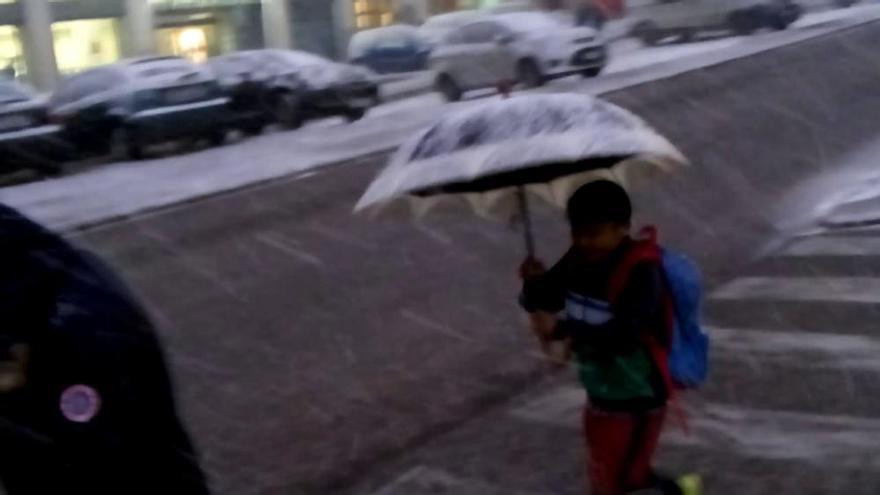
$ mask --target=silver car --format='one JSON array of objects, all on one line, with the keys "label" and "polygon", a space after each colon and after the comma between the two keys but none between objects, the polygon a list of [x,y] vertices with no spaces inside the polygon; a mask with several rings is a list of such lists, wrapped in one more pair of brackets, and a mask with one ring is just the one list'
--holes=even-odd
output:
[{"label": "silver car", "polygon": [[459,100],[465,91],[494,87],[504,84],[521,83],[528,87],[540,86],[550,79],[576,74],[593,77],[600,73],[607,61],[607,50],[597,32],[592,28],[565,24],[546,14],[535,12],[496,15],[468,23],[448,33],[430,57],[430,67],[436,74],[436,87],[448,100]]},{"label": "silver car", "polygon": [[751,34],[761,29],[783,30],[796,21],[803,13],[803,8],[790,0],[661,0],[659,2],[632,8],[629,16],[634,27],[631,34],[648,45],[653,45],[665,39],[674,37],[681,41],[688,41],[703,32],[725,30],[741,35]]}]

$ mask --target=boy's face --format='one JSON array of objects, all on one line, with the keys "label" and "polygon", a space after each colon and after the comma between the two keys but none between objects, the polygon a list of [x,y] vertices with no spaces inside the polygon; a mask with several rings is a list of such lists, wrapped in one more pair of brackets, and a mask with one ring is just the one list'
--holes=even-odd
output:
[{"label": "boy's face", "polygon": [[586,261],[591,262],[601,261],[618,248],[627,236],[629,229],[629,225],[613,222],[602,223],[580,226],[572,230],[572,239],[573,245]]}]

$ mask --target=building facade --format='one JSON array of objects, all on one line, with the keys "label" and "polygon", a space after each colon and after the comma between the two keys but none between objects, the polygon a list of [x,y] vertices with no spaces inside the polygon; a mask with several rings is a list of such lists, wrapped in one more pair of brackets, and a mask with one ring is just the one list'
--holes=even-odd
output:
[{"label": "building facade", "polygon": [[457,10],[493,6],[506,0],[0,0],[0,77],[12,77],[26,81],[43,90],[50,90],[62,76],[127,57],[154,54],[183,56],[198,61],[226,52],[264,47],[297,48],[333,57],[344,54],[348,40],[354,32],[401,22],[417,24],[430,15]]}]

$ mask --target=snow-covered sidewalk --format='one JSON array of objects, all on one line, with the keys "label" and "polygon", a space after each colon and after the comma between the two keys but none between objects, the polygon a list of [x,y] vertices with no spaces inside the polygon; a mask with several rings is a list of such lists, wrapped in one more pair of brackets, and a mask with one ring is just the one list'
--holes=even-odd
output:
[{"label": "snow-covered sidewalk", "polygon": [[[51,228],[62,230],[78,229],[210,195],[292,175],[318,167],[342,162],[372,153],[393,149],[414,132],[425,126],[440,113],[470,102],[447,105],[435,94],[426,94],[376,107],[363,121],[348,125],[337,119],[318,122],[299,131],[269,134],[221,147],[161,159],[119,163],[56,179],[8,187],[0,190],[0,201],[17,208]],[[746,38],[731,38],[702,43],[637,50],[633,48],[619,53],[609,68],[608,75],[590,80],[566,79],[543,91],[573,91],[601,94],[659,78],[663,78],[825,34],[832,31],[880,19],[880,7],[871,4],[847,10],[845,18],[820,19],[820,26],[783,33],[772,33]]]}]

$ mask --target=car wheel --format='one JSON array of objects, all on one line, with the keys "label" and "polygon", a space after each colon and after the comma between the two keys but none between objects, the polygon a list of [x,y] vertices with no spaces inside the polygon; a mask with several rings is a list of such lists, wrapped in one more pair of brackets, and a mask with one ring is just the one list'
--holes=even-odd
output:
[{"label": "car wheel", "polygon": [[209,132],[207,135],[207,139],[211,146],[217,147],[221,146],[225,143],[226,137],[226,129],[219,129]]},{"label": "car wheel", "polygon": [[643,21],[635,26],[632,31],[632,36],[640,40],[645,46],[656,46],[662,38],[660,30],[653,22],[647,21]]},{"label": "car wheel", "polygon": [[755,12],[751,11],[738,11],[731,15],[728,22],[730,28],[735,34],[744,36],[753,34],[760,28],[762,23],[757,17]]},{"label": "car wheel", "polygon": [[545,85],[546,80],[535,60],[527,59],[520,62],[517,67],[517,80],[527,88],[535,88]]},{"label": "car wheel", "polygon": [[586,78],[592,78],[596,77],[600,74],[604,67],[600,66],[599,67],[589,68],[591,69],[586,69],[581,72],[581,75]]},{"label": "car wheel", "polygon": [[139,160],[144,157],[143,145],[138,139],[135,131],[128,127],[121,126],[112,131],[111,138],[111,143],[110,150],[111,158],[116,159],[126,159]]},{"label": "car wheel", "polygon": [[452,102],[461,100],[463,93],[457,83],[448,75],[444,74],[439,76],[435,84],[435,89],[443,95],[446,100]]},{"label": "car wheel", "polygon": [[770,17],[768,21],[768,25],[771,29],[779,31],[784,31],[792,24],[789,22],[780,14],[775,14]]},{"label": "car wheel", "polygon": [[345,118],[350,122],[354,122],[362,119],[366,114],[367,110],[363,108],[351,108],[345,113]]},{"label": "car wheel", "polygon": [[286,91],[276,93],[271,110],[272,111],[274,120],[287,129],[297,129],[303,125],[303,120],[301,106],[298,98],[293,94]]},{"label": "car wheel", "polygon": [[263,132],[265,125],[261,121],[257,123],[252,123],[241,126],[239,129],[242,133],[248,136],[255,136],[259,135]]},{"label": "car wheel", "polygon": [[43,177],[48,178],[52,178],[59,177],[62,173],[63,170],[61,165],[54,161],[47,161],[49,162],[40,163],[37,168],[38,173]]},{"label": "car wheel", "polygon": [[692,29],[684,29],[679,32],[679,43],[690,43],[695,39],[696,35],[696,31]]}]

